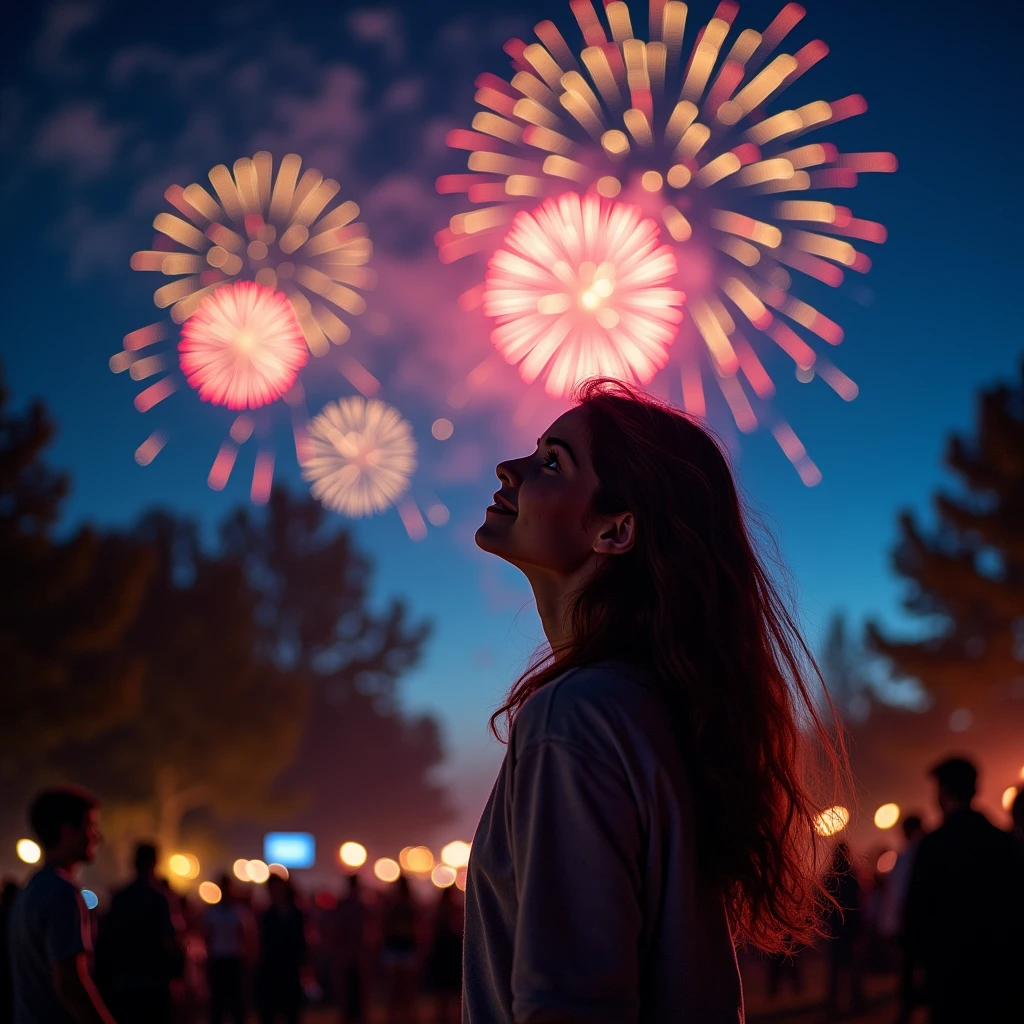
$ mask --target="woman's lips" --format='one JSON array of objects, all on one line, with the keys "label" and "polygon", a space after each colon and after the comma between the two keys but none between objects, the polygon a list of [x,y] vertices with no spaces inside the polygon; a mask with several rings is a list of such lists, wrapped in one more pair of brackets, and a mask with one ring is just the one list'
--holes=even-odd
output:
[{"label": "woman's lips", "polygon": [[516,512],[496,503],[490,505],[486,507],[486,512],[507,516],[516,517]]}]

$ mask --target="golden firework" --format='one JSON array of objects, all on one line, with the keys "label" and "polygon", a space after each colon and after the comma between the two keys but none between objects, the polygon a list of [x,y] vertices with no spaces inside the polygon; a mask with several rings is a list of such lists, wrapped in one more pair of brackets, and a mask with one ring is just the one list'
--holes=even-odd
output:
[{"label": "golden firework", "polygon": [[[789,2],[764,30],[733,31],[739,4],[722,1],[707,24],[698,26],[686,51],[688,5],[677,0],[649,0],[645,40],[623,0],[604,3],[602,20],[591,0],[570,0],[584,45],[576,51],[551,20],[535,25],[536,42],[514,39],[505,45],[514,69],[510,81],[488,73],[477,78],[477,112],[470,128],[450,131],[447,145],[468,152],[467,172],[438,178],[438,192],[464,194],[470,207],[455,214],[436,238],[443,263],[495,250],[518,212],[569,189],[632,202],[663,224],[676,250],[694,332],[673,346],[687,410],[705,415],[704,374],[716,381],[742,431],[759,425],[750,399],[770,399],[775,386],[746,334],[765,336],[791,358],[802,380],[817,374],[846,401],[856,396],[857,385],[809,345],[802,330],[833,346],[844,337],[839,325],[791,293],[793,269],[835,288],[848,270],[865,273],[872,263],[853,243],[885,241],[883,225],[854,217],[848,207],[807,195],[813,190],[851,189],[861,173],[894,171],[897,163],[892,153],[842,153],[831,143],[804,143],[802,135],[862,113],[868,105],[859,94],[768,111],[791,85],[829,52],[826,43],[816,39],[791,53],[776,52],[806,11]],[[821,477],[789,426],[771,414],[774,434],[807,484]],[[464,295],[463,306],[479,304],[482,288]]]},{"label": "golden firework", "polygon": [[333,344],[343,344],[351,333],[344,317],[363,313],[366,304],[359,291],[374,287],[375,275],[366,265],[373,252],[366,226],[356,220],[360,213],[357,203],[346,200],[328,211],[340,190],[339,183],[311,167],[300,173],[302,161],[296,153],[284,156],[274,177],[272,154],[264,151],[236,160],[232,169],[221,163],[208,172],[212,193],[201,184],[171,185],[164,196],[177,212],[160,212],[152,224],[167,246],[133,253],[131,265],[134,270],[158,272],[173,280],[156,288],[153,301],[159,308],[170,308],[170,318],[180,325],[197,310],[205,298],[222,285],[245,279],[285,294],[313,355],[324,355]]}]

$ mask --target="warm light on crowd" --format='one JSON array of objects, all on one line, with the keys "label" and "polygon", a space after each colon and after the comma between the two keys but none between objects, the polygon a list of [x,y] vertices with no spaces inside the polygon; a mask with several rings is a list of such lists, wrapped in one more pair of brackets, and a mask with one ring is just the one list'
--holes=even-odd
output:
[{"label": "warm light on crowd", "polygon": [[416,874],[424,874],[430,872],[434,865],[434,858],[432,853],[428,848],[421,846],[404,848],[399,855],[399,863],[404,870]]},{"label": "warm light on crowd", "polygon": [[440,854],[440,858],[443,863],[455,869],[463,868],[468,865],[471,848],[470,844],[460,840],[456,840],[443,847]]},{"label": "warm light on crowd", "polygon": [[212,882],[208,881],[203,881],[198,888],[198,892],[201,899],[208,904],[216,904],[220,902],[222,898],[222,892],[219,886]]},{"label": "warm light on crowd", "polygon": [[837,834],[843,830],[849,822],[850,816],[848,809],[840,805],[836,805],[825,810],[817,815],[814,825],[815,830],[820,836],[827,837]]},{"label": "warm light on crowd", "polygon": [[339,857],[343,865],[352,868],[358,868],[366,862],[367,856],[367,849],[359,843],[350,841],[342,844],[339,850]]},{"label": "warm light on crowd", "polygon": [[1016,786],[1010,786],[1004,790],[1001,801],[1002,807],[1005,811],[1010,811],[1017,796],[1018,790]]},{"label": "warm light on crowd", "polygon": [[874,817],[874,823],[876,827],[883,830],[891,828],[899,821],[900,815],[900,809],[898,805],[894,803],[887,803],[880,806],[876,811]]},{"label": "warm light on crowd", "polygon": [[877,871],[884,874],[891,871],[894,867],[897,860],[897,852],[889,850],[881,854],[876,864]]},{"label": "warm light on crowd", "polygon": [[41,857],[41,849],[37,843],[30,839],[25,838],[18,841],[16,845],[16,852],[19,859],[26,864],[34,864],[38,863]]},{"label": "warm light on crowd", "polygon": [[168,859],[168,868],[170,873],[182,879],[193,880],[199,876],[201,868],[198,858],[191,854],[181,853],[175,853]]},{"label": "warm light on crowd", "polygon": [[374,862],[373,872],[376,877],[380,880],[386,882],[394,882],[400,877],[401,873],[400,865],[394,860],[390,858],[380,858]]}]

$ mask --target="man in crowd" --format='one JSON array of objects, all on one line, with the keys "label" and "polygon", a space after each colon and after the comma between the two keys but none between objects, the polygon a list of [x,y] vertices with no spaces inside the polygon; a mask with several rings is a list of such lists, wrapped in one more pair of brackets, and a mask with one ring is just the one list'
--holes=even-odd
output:
[{"label": "man in crowd", "polygon": [[153,843],[137,844],[134,861],[136,877],[130,884],[115,894],[108,912],[101,925],[98,943],[96,976],[101,990],[121,1024],[170,1024],[173,1014],[171,981],[182,974],[184,960],[178,937],[181,924],[156,876],[158,853]]},{"label": "man in crowd", "polygon": [[906,906],[906,939],[909,954],[923,964],[931,1024],[962,1024],[969,1021],[1024,1021],[1023,988],[1016,982],[1024,953],[1024,852],[1009,833],[1001,831],[972,806],[977,787],[977,770],[971,762],[962,758],[950,758],[932,768],[944,824],[921,839],[914,863]]},{"label": "man in crowd", "polygon": [[93,796],[77,789],[65,788],[44,791],[33,801],[29,814],[30,824],[44,852],[44,862],[15,901],[10,924],[10,940],[15,1024],[114,1024],[114,1019],[107,1009],[90,976],[91,932],[86,906],[74,879],[78,864],[92,862],[100,836],[98,824],[99,804]]},{"label": "man in crowd", "polygon": [[900,1024],[905,1024],[911,1020],[916,1000],[915,977],[915,963],[906,951],[905,922],[906,902],[915,859],[922,839],[925,833],[920,815],[912,814],[905,817],[902,825],[906,843],[887,879],[887,883],[883,893],[881,910],[878,923],[879,932],[885,938],[896,942],[900,948]]}]

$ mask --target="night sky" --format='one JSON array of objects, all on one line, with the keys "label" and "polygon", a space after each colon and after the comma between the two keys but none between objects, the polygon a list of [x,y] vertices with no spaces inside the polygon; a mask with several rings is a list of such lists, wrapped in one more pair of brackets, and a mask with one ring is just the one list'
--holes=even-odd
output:
[{"label": "night sky", "polygon": [[[480,277],[480,266],[441,267],[431,238],[455,210],[432,189],[435,176],[465,169],[458,155],[442,145],[447,129],[469,125],[474,76],[485,69],[508,76],[502,42],[549,16],[568,34],[575,28],[566,3],[430,4],[359,7],[342,4],[128,4],[84,1],[20,6],[6,16],[0,47],[0,216],[5,234],[3,361],[16,404],[42,396],[60,426],[48,459],[73,476],[65,523],[125,524],[155,504],[196,516],[209,528],[247,496],[255,448],[245,450],[225,491],[209,491],[205,478],[231,417],[183,393],[142,417],[131,405],[139,386],[106,368],[126,332],[155,321],[151,278],[128,270],[129,254],[149,247],[166,186],[204,180],[209,167],[261,149],[300,153],[362,206],[381,279],[365,321],[390,324],[381,336],[357,326],[350,347],[414,424],[423,462],[411,492],[421,507],[440,499],[452,510],[451,522],[414,544],[394,511],[352,528],[376,564],[375,595],[406,594],[414,614],[429,614],[437,626],[424,663],[405,683],[406,707],[436,712],[442,720],[469,838],[502,751],[486,734],[486,719],[542,635],[528,589],[517,573],[477,552],[471,540],[495,484],[491,469],[499,457],[523,453],[561,407],[545,400],[523,425],[511,422],[528,391],[511,368],[498,368],[483,400],[456,415],[444,403],[449,389],[492,352],[483,317],[459,311],[455,298]],[[771,525],[794,572],[801,616],[814,643],[834,610],[899,622],[900,587],[887,563],[899,508],[926,510],[930,494],[944,479],[940,459],[949,431],[971,427],[976,389],[1012,372],[1022,352],[1018,319],[1021,233],[1018,41],[1023,24],[1017,5],[996,6],[809,0],[793,46],[821,36],[833,52],[799,81],[786,105],[862,92],[869,113],[806,140],[834,141],[847,150],[893,150],[901,163],[896,175],[865,175],[856,191],[834,200],[888,226],[889,241],[871,252],[874,270],[838,291],[802,291],[847,330],[835,362],[861,385],[860,398],[847,405],[819,381],[798,384],[782,358],[768,366],[780,383],[777,402],[823,471],[822,484],[807,490],[766,432],[736,440],[723,408],[711,417],[731,447],[743,486]],[[305,377],[311,408],[351,391],[329,356]],[[285,420],[277,438],[277,479],[302,488]],[[151,466],[135,465],[134,448],[157,426],[167,427],[171,442]],[[763,28],[781,4],[744,2],[735,26]],[[443,443],[430,437],[430,422],[443,414],[456,420],[455,436]],[[711,16],[713,3],[695,0],[687,29]]]}]

